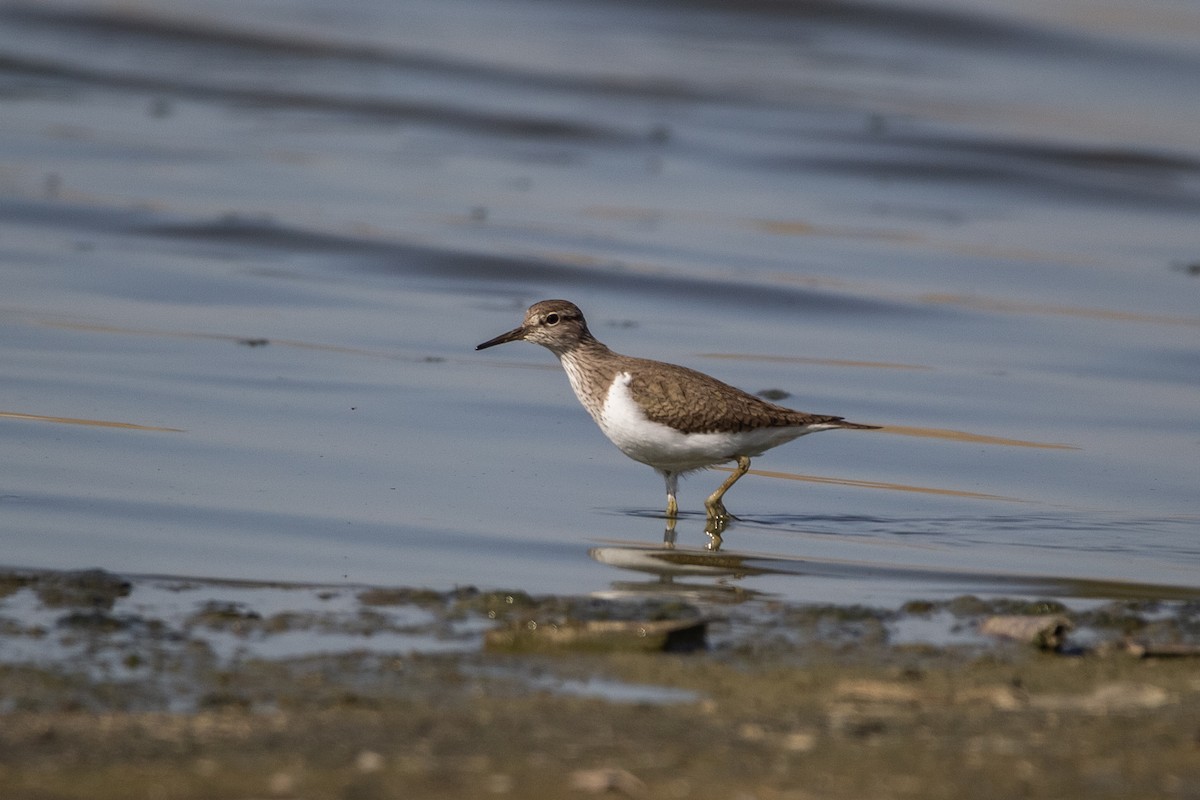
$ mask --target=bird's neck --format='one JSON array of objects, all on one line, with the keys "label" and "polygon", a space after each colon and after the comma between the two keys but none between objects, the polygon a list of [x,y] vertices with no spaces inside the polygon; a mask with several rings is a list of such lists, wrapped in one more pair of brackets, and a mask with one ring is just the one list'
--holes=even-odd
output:
[{"label": "bird's neck", "polygon": [[580,402],[598,422],[610,387],[616,375],[620,372],[620,356],[589,335],[582,338],[571,348],[557,355],[568,376],[571,386]]}]

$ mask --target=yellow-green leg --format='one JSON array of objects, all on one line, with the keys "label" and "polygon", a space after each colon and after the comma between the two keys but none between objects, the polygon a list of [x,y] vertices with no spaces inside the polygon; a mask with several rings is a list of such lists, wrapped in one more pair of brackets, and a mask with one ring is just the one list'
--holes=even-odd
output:
[{"label": "yellow-green leg", "polygon": [[727,519],[729,515],[722,501],[723,495],[750,469],[750,459],[746,456],[737,456],[737,467],[729,477],[715,492],[711,494],[705,502],[708,519]]},{"label": "yellow-green leg", "polygon": [[677,521],[675,517],[668,517],[664,532],[663,545],[664,549],[674,549],[676,540],[676,527]]},{"label": "yellow-green leg", "polygon": [[679,474],[670,472],[663,471],[667,494],[667,504],[666,515],[668,519],[675,520],[678,515],[678,507],[676,497]]}]

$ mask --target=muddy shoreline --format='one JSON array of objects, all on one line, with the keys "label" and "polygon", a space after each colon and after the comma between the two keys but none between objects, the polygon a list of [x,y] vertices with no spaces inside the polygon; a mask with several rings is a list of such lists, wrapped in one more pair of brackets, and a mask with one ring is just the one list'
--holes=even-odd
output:
[{"label": "muddy shoreline", "polygon": [[[1196,602],[1126,599],[1073,610],[1052,601],[959,599],[887,609],[792,605],[762,600],[716,608],[665,598],[636,602],[459,590],[297,587],[122,577],[99,571],[60,573],[9,570],[0,575],[0,782],[6,798],[249,797],[345,798],[521,796],[740,797],[1194,797],[1200,782],[1200,662],[1188,649],[1200,641]],[[983,619],[1056,618],[1067,632],[1056,642],[1013,641],[978,634]],[[700,625],[704,639],[682,646],[647,644],[647,630]],[[566,630],[605,630],[606,638],[561,637]],[[560,632],[548,641],[536,639],[536,630]]]}]

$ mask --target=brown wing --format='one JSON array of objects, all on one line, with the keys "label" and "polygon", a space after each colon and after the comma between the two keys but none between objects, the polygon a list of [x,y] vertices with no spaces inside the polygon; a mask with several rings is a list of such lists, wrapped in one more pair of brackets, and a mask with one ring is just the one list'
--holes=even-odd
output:
[{"label": "brown wing", "polygon": [[648,418],[687,433],[699,433],[725,431],[744,431],[768,427],[781,427],[820,424],[838,425],[844,421],[839,417],[804,413],[770,403],[700,372],[676,365],[637,359],[628,359],[634,363],[630,373],[634,376],[629,387],[633,398],[643,406]]}]

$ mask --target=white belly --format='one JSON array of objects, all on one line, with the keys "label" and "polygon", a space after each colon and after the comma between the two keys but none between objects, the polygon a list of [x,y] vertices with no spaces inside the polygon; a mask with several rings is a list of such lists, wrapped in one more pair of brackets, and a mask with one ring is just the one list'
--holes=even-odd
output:
[{"label": "white belly", "polygon": [[662,470],[680,472],[698,469],[731,460],[740,455],[752,457],[805,434],[828,426],[766,428],[741,432],[683,433],[663,424],[649,420],[633,399],[628,388],[631,378],[628,373],[620,373],[614,381],[596,420],[605,435],[625,454],[633,459]]}]

